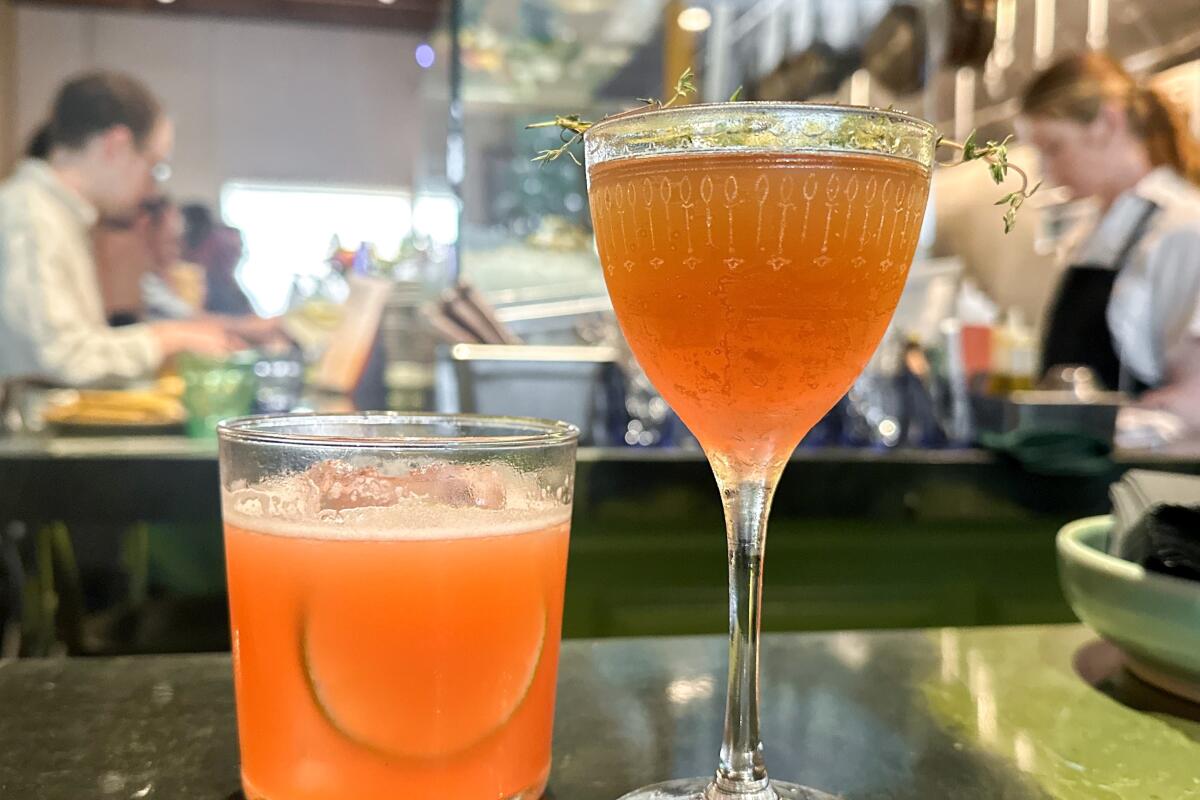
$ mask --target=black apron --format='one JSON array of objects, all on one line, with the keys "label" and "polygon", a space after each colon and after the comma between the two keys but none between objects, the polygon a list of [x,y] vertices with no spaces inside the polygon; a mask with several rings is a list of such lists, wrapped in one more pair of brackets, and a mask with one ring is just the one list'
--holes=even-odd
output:
[{"label": "black apron", "polygon": [[1106,388],[1138,394],[1150,387],[1125,372],[1107,321],[1107,310],[1115,282],[1133,250],[1144,234],[1158,206],[1150,202],[1124,242],[1111,266],[1086,263],[1070,265],[1062,277],[1048,311],[1042,350],[1043,375],[1053,367],[1065,365],[1084,365],[1091,368]]}]

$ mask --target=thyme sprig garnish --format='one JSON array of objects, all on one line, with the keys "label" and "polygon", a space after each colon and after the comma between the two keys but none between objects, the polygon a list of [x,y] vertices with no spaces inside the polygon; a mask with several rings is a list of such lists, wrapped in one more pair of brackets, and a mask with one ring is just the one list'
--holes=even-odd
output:
[{"label": "thyme sprig garnish", "polygon": [[668,107],[681,100],[685,99],[696,92],[694,81],[694,74],[691,68],[687,68],[678,78],[673,90],[673,95],[665,102],[652,98],[639,98],[643,103],[661,108]]},{"label": "thyme sprig garnish", "polygon": [[[528,124],[525,129],[552,128],[560,128],[561,145],[557,148],[541,150],[532,160],[543,163],[554,161],[566,154],[578,165],[583,166],[572,148],[582,140],[584,134],[594,123],[583,119],[577,114],[571,115],[558,115],[554,119]],[[674,87],[672,96],[666,101],[650,98],[639,98],[644,104],[661,108],[667,108],[695,93],[694,76],[693,71],[688,67],[679,77]]]},{"label": "thyme sprig garnish", "polygon": [[547,163],[555,160],[564,155],[569,156],[577,165],[582,166],[582,162],[571,149],[575,144],[582,141],[583,135],[594,123],[590,121],[583,120],[578,114],[564,116],[558,115],[552,120],[528,124],[525,129],[548,128],[555,127],[560,129],[561,147],[541,150],[532,160],[536,162]]},{"label": "thyme sprig garnish", "polygon": [[1008,144],[1013,137],[1009,135],[1000,141],[990,140],[980,145],[976,140],[976,131],[972,131],[964,142],[960,143],[940,135],[935,144],[935,148],[945,146],[959,151],[962,155],[958,161],[938,162],[944,166],[955,166],[972,161],[983,160],[988,166],[989,174],[997,185],[1004,183],[1010,168],[1021,178],[1021,185],[1018,189],[1003,196],[993,204],[1008,207],[1003,218],[1005,233],[1009,233],[1015,225],[1017,212],[1025,201],[1035,193],[1041,185],[1041,181],[1031,186],[1028,173],[1016,164],[1012,163],[1008,160]]},{"label": "thyme sprig garnish", "polygon": [[[1011,134],[1000,141],[989,140],[982,144],[976,141],[976,132],[972,131],[965,141],[961,143],[940,135],[935,142],[935,150],[943,146],[959,151],[961,155],[958,160],[937,162],[944,166],[954,166],[973,161],[986,162],[991,177],[996,184],[1003,184],[1010,169],[1021,178],[1020,188],[1002,196],[994,205],[1007,207],[1003,219],[1005,233],[1009,233],[1015,227],[1017,211],[1041,186],[1041,181],[1031,186],[1029,175],[1024,169],[1008,160],[1008,144],[1012,138]],[[532,161],[546,163],[567,155],[578,165],[582,163],[572,148],[583,140],[584,134],[596,123],[583,119],[579,114],[557,115],[552,119],[528,124],[526,129],[559,128],[562,145],[556,148],[540,150]],[[675,85],[673,95],[665,101],[648,98],[640,99],[647,105],[666,108],[695,93],[694,76],[690,67],[681,74]],[[728,102],[739,102],[742,92],[740,85]]]}]

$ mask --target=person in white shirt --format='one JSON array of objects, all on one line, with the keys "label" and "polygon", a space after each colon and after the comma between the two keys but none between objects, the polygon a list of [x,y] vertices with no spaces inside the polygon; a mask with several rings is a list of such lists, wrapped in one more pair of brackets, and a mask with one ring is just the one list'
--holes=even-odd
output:
[{"label": "person in white shirt", "polygon": [[35,379],[76,386],[147,377],[169,356],[184,350],[223,355],[234,343],[220,325],[210,321],[165,321],[111,328],[105,318],[89,233],[102,214],[108,218],[129,218],[152,192],[173,144],[173,129],[153,95],[137,81],[120,73],[94,72],[66,82],[55,99],[48,124],[49,144],[45,159],[27,158],[0,187],[0,380]]},{"label": "person in white shirt", "polygon": [[1200,425],[1200,255],[1200,147],[1188,131],[1183,115],[1166,99],[1128,74],[1116,60],[1096,52],[1067,57],[1033,79],[1022,96],[1023,130],[1038,149],[1049,181],[1068,188],[1076,198],[1089,198],[1096,208],[1080,225],[1068,250],[1067,265],[1047,317],[1043,355],[1043,369],[1065,364],[1090,365],[1108,387],[1138,395],[1144,404],[1169,408]]}]

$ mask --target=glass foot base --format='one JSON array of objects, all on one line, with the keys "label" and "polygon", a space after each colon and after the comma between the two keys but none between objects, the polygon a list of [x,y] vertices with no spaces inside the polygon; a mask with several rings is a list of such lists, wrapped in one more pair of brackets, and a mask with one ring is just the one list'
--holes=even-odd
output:
[{"label": "glass foot base", "polygon": [[[634,791],[623,796],[620,800],[725,800],[726,794],[714,795],[707,793],[712,782],[709,777],[668,781]],[[733,796],[741,800],[838,800],[834,796],[794,784],[772,780],[768,791]]]}]

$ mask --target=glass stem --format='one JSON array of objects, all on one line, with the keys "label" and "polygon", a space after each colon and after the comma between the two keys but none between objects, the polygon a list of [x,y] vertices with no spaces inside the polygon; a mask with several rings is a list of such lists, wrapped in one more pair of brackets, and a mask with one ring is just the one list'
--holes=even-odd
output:
[{"label": "glass stem", "polygon": [[773,495],[781,469],[776,469],[765,475],[721,475],[725,470],[717,469],[717,479],[721,488],[727,527],[729,588],[729,663],[726,712],[720,763],[714,781],[706,795],[707,800],[766,800],[776,797],[768,783],[759,730],[759,647],[762,577],[767,521]]}]

